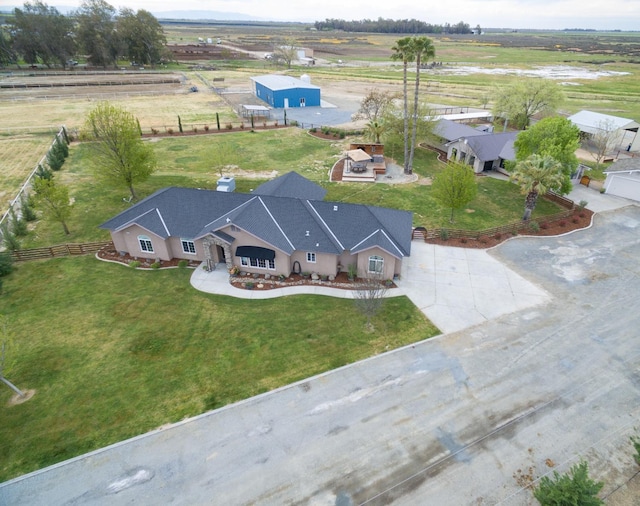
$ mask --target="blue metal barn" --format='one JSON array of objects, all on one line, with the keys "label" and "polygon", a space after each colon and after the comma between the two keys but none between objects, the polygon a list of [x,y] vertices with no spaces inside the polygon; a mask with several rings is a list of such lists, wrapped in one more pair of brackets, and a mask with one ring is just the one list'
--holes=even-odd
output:
[{"label": "blue metal barn", "polygon": [[318,107],[321,105],[320,92],[320,87],[312,84],[306,80],[282,75],[264,75],[266,76],[251,77],[254,84],[254,91],[256,96],[274,108]]}]

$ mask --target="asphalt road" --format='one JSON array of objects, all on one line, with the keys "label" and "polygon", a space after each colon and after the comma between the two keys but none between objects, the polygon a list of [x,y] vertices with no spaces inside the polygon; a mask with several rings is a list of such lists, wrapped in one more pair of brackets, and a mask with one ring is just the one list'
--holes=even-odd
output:
[{"label": "asphalt road", "polygon": [[598,215],[593,228],[558,238],[523,238],[510,241],[491,251],[493,256],[552,295],[551,301],[459,332],[432,339],[222,409],[0,485],[0,504],[112,504],[301,504],[346,506],[355,504],[450,505],[530,505],[533,499],[524,484],[556,469],[562,472],[581,458],[589,460],[592,477],[605,480],[604,496],[621,486],[637,471],[628,438],[640,424],[640,263],[640,208],[632,206]]}]

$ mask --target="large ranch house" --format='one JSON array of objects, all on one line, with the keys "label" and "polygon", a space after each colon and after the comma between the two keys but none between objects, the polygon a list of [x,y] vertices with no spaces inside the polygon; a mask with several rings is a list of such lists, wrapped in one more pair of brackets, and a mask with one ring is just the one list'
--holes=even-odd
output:
[{"label": "large ranch house", "polygon": [[116,250],[136,258],[170,260],[176,258],[205,262],[208,269],[237,267],[244,272],[276,275],[307,272],[331,277],[353,265],[357,266],[358,277],[378,276],[388,280],[400,274],[403,257],[410,255],[412,230],[412,213],[373,206],[323,201],[326,190],[293,171],[263,184],[250,194],[172,187],[160,190],[101,225],[110,232]]}]

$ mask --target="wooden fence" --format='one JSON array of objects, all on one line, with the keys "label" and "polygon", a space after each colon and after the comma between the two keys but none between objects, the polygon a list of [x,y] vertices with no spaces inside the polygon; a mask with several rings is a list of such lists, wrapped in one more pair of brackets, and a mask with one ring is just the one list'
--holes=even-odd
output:
[{"label": "wooden fence", "polygon": [[96,252],[105,246],[110,245],[111,241],[96,242],[79,244],[64,244],[47,247],[30,249],[18,250],[11,252],[12,259],[17,262],[24,261],[45,259],[68,256],[82,255],[91,254]]},{"label": "wooden fence", "polygon": [[477,231],[445,228],[437,228],[427,229],[424,227],[416,227],[413,232],[412,239],[427,240],[441,238],[445,236],[449,238],[461,238],[478,239],[482,237],[492,237],[498,235],[514,235],[523,230],[530,229],[534,222],[539,227],[546,223],[567,218],[573,214],[575,207],[575,203],[571,200],[550,191],[543,197],[554,202],[565,208],[565,211],[530,220],[526,222],[521,221],[487,229]]}]

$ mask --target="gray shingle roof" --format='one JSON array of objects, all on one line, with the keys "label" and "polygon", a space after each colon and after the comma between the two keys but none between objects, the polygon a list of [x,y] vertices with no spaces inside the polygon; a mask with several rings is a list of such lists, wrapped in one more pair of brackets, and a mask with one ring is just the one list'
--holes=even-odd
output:
[{"label": "gray shingle roof", "polygon": [[451,141],[459,139],[463,137],[470,137],[480,135],[488,135],[488,133],[464,124],[459,123],[446,119],[441,119],[437,121],[434,131],[435,134],[447,141]]},{"label": "gray shingle roof", "polygon": [[[379,246],[398,258],[410,254],[412,223],[412,213],[403,211],[363,205],[328,202],[303,198],[221,192],[172,187],[159,191],[99,226],[113,232],[137,224],[164,238],[169,236],[196,239],[206,235],[218,233],[231,223],[289,255],[296,250],[339,254],[346,250],[362,251],[375,246]],[[294,182],[303,176],[283,176]]]},{"label": "gray shingle roof", "polygon": [[315,200],[321,200],[325,197],[327,190],[305,178],[297,173],[292,171],[270,181],[263,183],[254,190],[254,194],[297,198]]},{"label": "gray shingle roof", "polygon": [[620,159],[610,165],[607,169],[602,172],[606,173],[615,172],[619,172],[640,171],[640,159],[634,158],[629,158],[627,159]]},{"label": "gray shingle roof", "polygon": [[[506,132],[504,133],[496,133],[479,136],[474,136],[466,138],[468,144],[474,152],[480,161],[490,161],[502,158],[509,160],[515,158],[513,148],[513,144],[519,132]],[[501,156],[504,154],[513,156]]]}]

